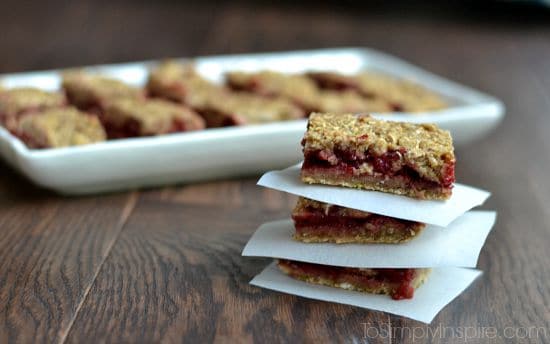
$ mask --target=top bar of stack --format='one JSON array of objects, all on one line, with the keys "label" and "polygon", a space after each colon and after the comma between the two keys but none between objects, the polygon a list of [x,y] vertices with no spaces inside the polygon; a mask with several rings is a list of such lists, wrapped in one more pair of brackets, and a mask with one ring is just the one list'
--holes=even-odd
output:
[{"label": "top bar of stack", "polygon": [[315,113],[310,116],[307,131],[302,142],[304,153],[304,160],[301,173],[302,181],[312,184],[326,184],[386,192],[421,199],[444,200],[450,198],[455,177],[454,171],[455,161],[452,140],[449,132],[430,124],[417,124],[382,121],[366,115],[319,114]]}]

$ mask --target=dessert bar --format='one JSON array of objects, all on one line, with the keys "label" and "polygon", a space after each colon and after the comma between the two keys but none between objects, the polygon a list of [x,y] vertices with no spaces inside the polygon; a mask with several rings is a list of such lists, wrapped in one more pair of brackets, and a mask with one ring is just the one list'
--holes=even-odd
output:
[{"label": "dessert bar", "polygon": [[310,116],[306,133],[302,141],[304,156],[304,161],[301,171],[301,180],[307,183],[335,185],[387,192],[422,199],[436,199],[441,200],[450,198],[455,177],[455,157],[450,133],[431,124],[415,124],[377,120],[367,115],[335,114],[325,114],[315,113]]},{"label": "dessert bar", "polygon": [[228,91],[223,87],[219,86],[205,79],[197,73],[193,66],[189,64],[182,64],[172,61],[165,61],[153,69],[150,73],[146,87],[150,96],[163,98],[184,104],[193,108],[200,108],[204,106],[206,102],[224,95]]},{"label": "dessert bar", "polygon": [[143,91],[139,89],[126,84],[119,80],[98,75],[86,73],[81,71],[72,71],[64,74],[62,85],[66,93],[68,99],[71,104],[84,111],[91,112],[101,115],[111,101],[122,98],[128,98],[139,99],[144,97]]},{"label": "dessert bar", "polygon": [[362,96],[357,92],[353,90],[345,90],[341,91],[329,90],[321,90],[315,106],[317,111],[322,112],[345,113],[366,113],[380,113],[391,112],[392,110],[387,102],[379,98],[366,98]]},{"label": "dessert bar", "polygon": [[280,98],[265,98],[250,94],[240,93],[227,93],[214,98],[208,99],[202,106],[196,109],[203,117],[206,121],[208,127],[217,127],[237,125],[256,124],[265,123],[303,118],[304,114],[303,110],[288,100]]},{"label": "dessert bar", "polygon": [[24,115],[44,110],[50,108],[62,107],[66,105],[66,100],[63,94],[45,91],[34,88],[15,88],[13,89],[0,90],[0,124],[12,132],[16,129],[18,121]]},{"label": "dessert bar", "polygon": [[373,72],[365,72],[355,75],[347,75],[330,72],[313,72],[308,73],[309,77],[316,81],[320,88],[336,90],[354,90],[361,94],[367,98],[385,100],[392,111],[399,112],[415,112],[439,110],[447,107],[446,102],[437,94],[415,83],[408,81]]},{"label": "dessert bar", "polygon": [[296,230],[294,236],[296,240],[309,243],[319,243],[323,242],[338,243],[362,243],[395,244],[406,242],[416,238],[424,228],[426,224],[366,212],[299,197],[298,201],[292,213],[292,217]]},{"label": "dessert bar", "polygon": [[169,133],[199,130],[205,128],[205,123],[203,119],[192,110],[182,105],[165,100],[159,99],[141,99],[123,98],[111,102],[108,106],[102,118],[103,123],[107,131],[109,138],[117,138],[160,135]]},{"label": "dessert bar", "polygon": [[240,91],[245,91],[264,96],[274,96],[283,97],[291,100],[304,109],[307,113],[317,110],[317,104],[319,96],[318,89],[314,81],[303,75],[291,74],[287,74],[271,71],[263,71],[251,73],[237,71],[226,73],[226,79],[227,83],[232,89]]},{"label": "dessert bar", "polygon": [[415,290],[421,286],[427,279],[431,269],[413,268],[407,269],[373,268],[357,268],[339,267],[309,263],[287,260],[278,260],[278,266],[281,271],[291,277],[310,283],[350,290],[368,293],[390,295],[394,300],[409,299],[413,298]]},{"label": "dessert bar", "polygon": [[39,112],[34,112],[25,116],[19,121],[16,133],[29,148],[54,148],[94,143],[106,140],[106,134],[97,117],[80,111],[76,109],[67,107],[63,108],[50,109]]}]

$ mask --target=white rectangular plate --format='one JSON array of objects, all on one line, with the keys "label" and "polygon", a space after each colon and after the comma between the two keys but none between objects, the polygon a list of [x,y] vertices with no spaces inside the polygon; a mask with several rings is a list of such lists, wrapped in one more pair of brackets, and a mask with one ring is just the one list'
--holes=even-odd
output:
[{"label": "white rectangular plate", "polygon": [[[260,125],[214,129],[197,132],[112,141],[86,146],[41,150],[30,150],[19,140],[0,127],[0,153],[5,160],[36,184],[67,194],[83,194],[169,184],[256,174],[267,170],[281,168],[297,162],[301,159],[300,141],[306,128],[306,120]],[[403,114],[388,114],[379,116],[388,119],[415,122],[431,122],[451,131],[456,145],[462,145],[483,136],[498,124],[502,118],[505,109],[500,101],[490,96],[431,74],[394,57],[367,48],[346,48],[306,51],[209,57],[200,57],[193,60],[199,72],[213,81],[221,81],[226,71],[270,69],[285,72],[302,72],[308,70],[332,70],[344,73],[354,73],[364,69],[375,70],[417,82],[439,93],[449,101],[451,107],[441,111],[411,115]],[[5,87],[32,86],[50,90],[58,89],[60,84],[59,71],[45,71],[4,75],[0,77],[0,83]],[[87,67],[90,71],[97,72],[120,79],[134,85],[144,85],[149,68],[155,61]]]}]

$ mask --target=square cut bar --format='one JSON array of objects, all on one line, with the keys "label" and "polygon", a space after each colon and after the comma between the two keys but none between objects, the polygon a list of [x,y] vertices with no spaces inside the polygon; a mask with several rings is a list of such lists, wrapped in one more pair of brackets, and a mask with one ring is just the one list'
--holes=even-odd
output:
[{"label": "square cut bar", "polygon": [[304,114],[303,110],[288,100],[281,98],[264,98],[256,95],[243,93],[232,93],[221,94],[219,97],[209,99],[197,110],[206,120],[208,127],[217,127],[237,125],[258,124],[297,119],[303,118]]},{"label": "square cut bar", "polygon": [[110,138],[117,138],[147,136],[151,136],[179,132],[199,130],[205,128],[205,122],[199,115],[192,110],[182,105],[165,100],[159,99],[137,99],[126,98],[113,101],[109,104],[102,118],[105,127]]},{"label": "square cut bar", "polygon": [[417,84],[407,80],[399,79],[379,73],[369,72],[364,72],[354,75],[346,75],[333,72],[312,72],[308,73],[309,77],[316,81],[319,87],[323,89],[340,90],[353,90],[370,99],[378,99],[386,102],[391,111],[400,112],[418,112],[439,110],[447,107],[447,104],[443,98],[437,94]]},{"label": "square cut bar", "polygon": [[353,90],[345,90],[341,91],[329,90],[321,90],[316,105],[316,110],[320,112],[349,113],[381,113],[390,112],[393,110],[386,101],[378,98],[367,98],[362,96],[357,92]]},{"label": "square cut bar", "polygon": [[202,108],[209,100],[217,98],[224,95],[228,90],[207,80],[198,74],[192,64],[182,64],[169,60],[160,64],[150,71],[146,88],[150,96],[164,98],[176,102],[184,104],[193,108]]},{"label": "square cut bar", "polygon": [[71,104],[84,111],[87,111],[102,115],[109,103],[117,99],[124,98],[140,99],[144,97],[144,92],[140,89],[129,85],[119,80],[81,71],[71,71],[64,74],[62,84],[68,99]]},{"label": "square cut bar", "polygon": [[455,157],[450,133],[431,124],[415,124],[377,120],[368,115],[330,114],[315,113],[310,116],[306,133],[302,141],[304,157],[301,173],[301,180],[306,183],[334,185],[393,193],[420,199],[444,200],[450,198],[455,177]]},{"label": "square cut bar", "polygon": [[44,91],[36,88],[31,88],[26,87],[22,88],[17,88],[0,90],[0,123],[10,131],[16,130],[17,124],[20,119],[24,115],[45,110],[51,108],[57,108],[66,106],[66,100],[64,94]]},{"label": "square cut bar", "polygon": [[422,268],[397,269],[375,268],[353,268],[332,266],[301,262],[289,260],[278,260],[278,266],[281,271],[293,278],[301,280],[309,283],[350,290],[374,294],[383,294],[391,296],[394,300],[409,299],[413,298],[415,289],[419,288],[427,279],[431,270]]},{"label": "square cut bar", "polygon": [[96,116],[81,112],[76,109],[71,107],[63,108],[51,109],[33,113],[25,116],[20,120],[16,133],[29,148],[55,148],[87,144],[104,141],[106,140],[106,134],[101,124]]},{"label": "square cut bar", "polygon": [[294,222],[296,231],[294,235],[295,240],[310,243],[319,243],[323,242],[338,243],[362,243],[397,244],[409,241],[417,237],[425,227],[423,223],[399,219],[342,207],[300,197],[292,213],[292,218]]},{"label": "square cut bar", "polygon": [[244,91],[267,97],[282,97],[290,100],[299,106],[307,112],[318,110],[319,89],[313,81],[304,75],[294,74],[288,74],[267,70],[256,72],[228,72],[226,75],[226,82],[228,86],[237,91]]}]

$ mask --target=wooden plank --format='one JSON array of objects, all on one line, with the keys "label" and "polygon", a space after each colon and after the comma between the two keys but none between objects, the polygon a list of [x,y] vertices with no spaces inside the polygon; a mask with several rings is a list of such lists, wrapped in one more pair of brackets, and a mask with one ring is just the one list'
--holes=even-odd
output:
[{"label": "wooden plank", "polygon": [[[17,177],[2,164],[1,170],[7,172],[0,177],[0,190],[7,191],[0,196],[0,287],[0,342],[62,342],[103,261],[107,255],[134,203],[136,195],[128,194],[76,199],[63,198],[37,189]],[[28,190],[23,197],[18,197],[8,185],[19,179],[18,187],[22,190]]]},{"label": "wooden plank", "polygon": [[[239,254],[251,233],[264,221],[288,217],[296,198],[276,192],[264,190],[254,185],[255,179],[244,182],[222,182],[189,187],[197,197],[187,200],[188,188],[169,190],[171,195],[178,194],[174,199],[161,190],[147,193],[140,200],[103,267],[68,337],[69,342],[79,342],[87,338],[94,338],[99,341],[114,342],[142,340],[146,342],[168,341],[199,342],[232,340],[253,341],[281,341],[292,342],[305,339],[337,339],[362,338],[364,322],[378,323],[387,321],[387,315],[339,305],[307,300],[249,286],[248,281],[269,263],[269,259],[244,258]],[[217,199],[214,205],[203,204],[204,199]],[[240,197],[234,197],[234,191],[240,188]],[[233,204],[234,199],[243,200]]]}]

